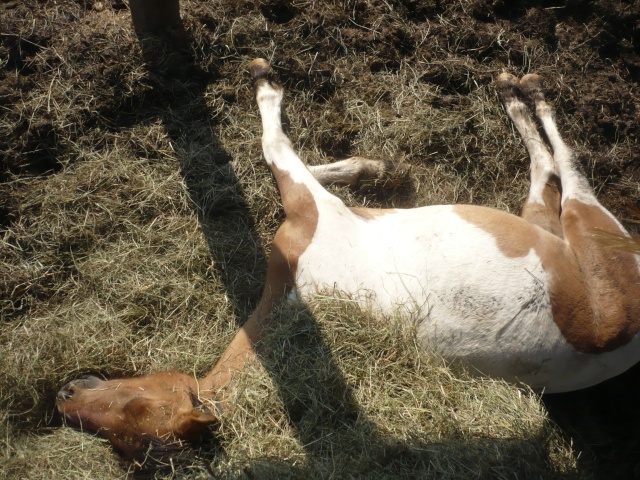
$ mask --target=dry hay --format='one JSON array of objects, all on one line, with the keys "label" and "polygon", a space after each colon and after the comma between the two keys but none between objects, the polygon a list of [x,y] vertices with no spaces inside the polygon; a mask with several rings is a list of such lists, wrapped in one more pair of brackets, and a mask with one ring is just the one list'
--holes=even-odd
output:
[{"label": "dry hay", "polygon": [[[121,478],[126,472],[102,440],[62,427],[54,408],[55,392],[65,381],[90,371],[111,377],[174,369],[201,375],[209,369],[258,298],[272,234],[282,218],[277,191],[261,158],[259,120],[244,68],[254,56],[270,58],[287,91],[285,107],[290,135],[305,160],[318,164],[358,154],[412,163],[411,185],[383,193],[374,185],[357,192],[332,189],[350,205],[391,206],[463,202],[483,203],[517,213],[528,188],[528,159],[497,101],[491,81],[506,67],[517,75],[534,69],[550,79],[550,98],[560,106],[559,122],[607,205],[632,227],[627,207],[639,204],[637,92],[637,32],[638,8],[576,1],[564,9],[544,9],[506,2],[320,2],[181,2],[186,33],[174,32],[168,42],[152,39],[142,44],[134,37],[125,3],[60,0],[56,2],[9,2],[1,5],[0,177],[0,419],[0,478]],[[233,388],[236,408],[210,440],[158,475],[194,477],[317,477],[552,478],[589,474],[590,464],[576,463],[580,453],[552,426],[538,398],[505,384],[454,373],[415,348],[410,331],[379,324],[347,304],[322,299],[307,308],[294,306],[280,308],[263,357],[238,379]]]}]

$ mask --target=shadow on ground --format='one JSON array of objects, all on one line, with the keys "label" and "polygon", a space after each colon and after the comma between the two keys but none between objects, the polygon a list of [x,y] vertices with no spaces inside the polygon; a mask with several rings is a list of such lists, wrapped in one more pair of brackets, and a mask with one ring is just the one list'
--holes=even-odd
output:
[{"label": "shadow on ground", "polygon": [[[551,419],[561,428],[568,440],[572,440],[575,450],[581,452],[579,463],[581,472],[589,472],[600,479],[619,478],[640,478],[640,457],[638,457],[640,422],[640,417],[637,412],[640,401],[640,363],[619,376],[587,389],[561,394],[552,394],[543,396],[543,402],[549,413]],[[628,462],[620,462],[619,458],[627,458]]]},{"label": "shadow on ground", "polygon": [[[215,134],[215,124],[207,130],[212,134],[207,138],[201,138],[202,128],[194,128],[194,123],[207,122],[215,116],[208,106],[205,97],[206,87],[216,79],[216,75],[201,70],[192,56],[189,34],[183,28],[175,28],[162,33],[141,35],[140,40],[147,69],[153,85],[152,93],[142,98],[127,98],[124,102],[116,101],[117,108],[103,110],[101,114],[117,129],[138,124],[149,124],[160,120],[168,133],[181,165],[181,172],[196,208],[219,276],[223,282],[233,305],[234,315],[240,325],[257,303],[265,277],[267,260],[254,224],[243,189],[230,164],[231,156],[220,146]],[[312,389],[315,399],[319,390],[334,393],[319,400],[328,408],[311,428],[302,427],[306,417],[305,395],[302,391],[293,392],[282,385],[291,385],[290,371],[271,372],[280,391],[289,418],[298,429],[300,440],[313,453],[321,437],[337,428],[348,428],[353,422],[368,423],[359,411],[350,388],[333,361],[328,361],[326,369],[332,385],[312,384],[305,387]],[[307,340],[313,345],[311,351],[322,350],[325,358],[331,354],[317,328]],[[206,158],[205,162],[195,161],[186,154],[195,145],[206,151],[205,155],[200,154],[197,158]],[[241,239],[243,245],[236,248],[224,248],[230,240],[224,233],[234,231],[232,242]],[[258,287],[248,294],[246,285],[239,285],[239,277]],[[217,455],[218,451],[213,438],[207,445],[211,455]],[[254,260],[248,263],[242,249],[249,251]],[[364,430],[375,436],[374,426],[369,424]],[[340,407],[332,401],[336,398],[340,398]],[[205,453],[201,447],[199,454]]]}]

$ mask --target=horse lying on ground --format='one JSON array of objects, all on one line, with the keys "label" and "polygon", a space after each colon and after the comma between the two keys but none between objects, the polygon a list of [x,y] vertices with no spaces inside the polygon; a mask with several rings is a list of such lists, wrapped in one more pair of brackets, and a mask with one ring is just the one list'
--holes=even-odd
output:
[{"label": "horse lying on ground", "polygon": [[[594,231],[627,239],[628,235],[619,222],[597,200],[585,177],[577,170],[575,156],[559,136],[551,107],[545,101],[540,77],[531,74],[519,79],[503,73],[496,83],[507,113],[523,138],[531,159],[531,186],[521,217],[482,206],[449,205],[404,209],[349,208],[321,185],[332,182],[352,184],[361,176],[379,176],[385,173],[385,164],[357,157],[325,167],[305,167],[283,132],[281,121],[282,88],[269,80],[269,64],[260,58],[249,65],[262,118],[264,155],[279,188],[286,218],[274,237],[263,294],[256,309],[241,328],[211,372],[200,379],[173,371],[136,378],[109,380],[87,377],[70,382],[58,392],[57,407],[68,422],[107,438],[126,455],[132,458],[154,441],[196,440],[206,425],[218,420],[216,393],[255,352],[274,304],[292,295],[303,300],[328,291],[340,292],[383,318],[403,313],[419,321],[417,333],[420,343],[451,361],[461,361],[483,374],[530,386],[536,391],[561,392],[584,388],[619,374],[640,360],[640,261],[634,254],[607,247],[594,236]],[[528,97],[554,154],[547,148],[525,102]]]}]

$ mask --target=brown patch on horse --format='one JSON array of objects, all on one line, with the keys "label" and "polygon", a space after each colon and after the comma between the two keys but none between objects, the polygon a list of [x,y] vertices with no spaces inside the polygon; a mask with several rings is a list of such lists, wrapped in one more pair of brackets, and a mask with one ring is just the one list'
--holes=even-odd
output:
[{"label": "brown patch on horse", "polygon": [[615,220],[596,205],[588,205],[575,200],[567,200],[561,217],[566,239],[575,253],[584,276],[594,317],[595,328],[609,335],[612,350],[629,342],[640,330],[640,270],[632,267],[637,264],[636,256],[629,252],[606,248],[589,233],[595,230],[610,234],[625,235]]},{"label": "brown patch on horse", "polygon": [[[553,319],[567,341],[579,351],[586,353],[602,353],[612,351],[630,342],[640,330],[640,273],[637,269],[629,268],[629,264],[636,264],[635,256],[627,252],[605,249],[580,230],[596,227],[604,231],[620,231],[617,225],[596,206],[591,206],[572,200],[567,202],[562,217],[562,221],[566,242],[523,219],[487,207],[479,217],[477,209],[464,206],[455,206],[454,210],[461,218],[491,234],[495,239],[498,247],[505,256],[513,258],[525,256],[533,249],[540,258],[544,269],[549,275],[550,281],[549,290]],[[587,223],[581,220],[585,218],[597,219]]]}]

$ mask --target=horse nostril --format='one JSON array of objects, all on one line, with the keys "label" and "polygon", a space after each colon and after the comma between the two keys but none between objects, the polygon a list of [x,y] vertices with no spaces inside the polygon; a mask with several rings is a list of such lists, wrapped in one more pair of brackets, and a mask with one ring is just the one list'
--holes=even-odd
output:
[{"label": "horse nostril", "polygon": [[74,385],[72,381],[64,386],[60,389],[57,395],[57,400],[60,401],[65,401],[71,398],[74,394],[76,390]]}]

